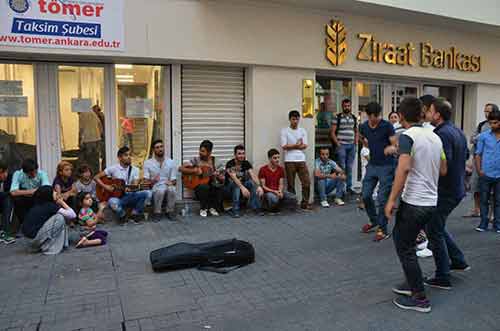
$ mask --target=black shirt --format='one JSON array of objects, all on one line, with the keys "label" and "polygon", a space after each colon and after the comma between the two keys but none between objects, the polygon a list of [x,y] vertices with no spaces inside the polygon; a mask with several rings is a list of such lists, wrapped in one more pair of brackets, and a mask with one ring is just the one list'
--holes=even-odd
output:
[{"label": "black shirt", "polygon": [[360,127],[360,133],[363,137],[367,138],[370,152],[369,164],[376,166],[395,165],[396,158],[392,155],[384,155],[384,149],[391,144],[390,137],[395,136],[395,131],[393,125],[389,122],[385,120],[381,120],[376,128],[371,128],[366,120]]},{"label": "black shirt", "polygon": [[0,192],[10,192],[11,185],[12,181],[12,174],[9,173],[5,181],[1,182],[0,183]]},{"label": "black shirt", "polygon": [[250,162],[246,160],[242,161],[239,167],[236,167],[236,161],[237,160],[233,159],[226,163],[226,184],[227,182],[228,184],[231,179],[229,175],[229,171],[234,171],[236,175],[236,176],[240,181],[242,183],[246,182],[250,177],[248,171],[253,168]]},{"label": "black shirt", "polygon": [[22,227],[22,233],[27,237],[32,239],[35,238],[38,232],[49,218],[56,214],[61,207],[54,202],[46,202],[36,205],[30,209],[25,217]]}]

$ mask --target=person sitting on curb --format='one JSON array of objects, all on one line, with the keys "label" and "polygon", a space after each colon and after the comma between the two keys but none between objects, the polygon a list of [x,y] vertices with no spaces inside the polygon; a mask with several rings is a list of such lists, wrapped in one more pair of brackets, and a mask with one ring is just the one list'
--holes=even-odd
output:
[{"label": "person sitting on curb", "polygon": [[245,197],[248,201],[249,207],[262,217],[262,213],[260,199],[263,196],[264,192],[250,162],[246,160],[245,147],[242,145],[237,145],[234,149],[234,158],[226,163],[226,177],[225,184],[226,194],[231,195],[232,199],[232,216],[236,218],[240,217],[240,200],[241,196]]},{"label": "person sitting on curb", "polygon": [[280,164],[280,155],[279,151],[273,148],[268,151],[268,155],[269,163],[261,167],[259,171],[259,177],[264,193],[264,202],[269,212],[274,214],[279,212],[281,204],[285,201],[296,201],[296,196],[293,194],[284,190],[284,181],[285,173],[284,169]]},{"label": "person sitting on curb", "polygon": [[326,208],[330,207],[326,197],[334,190],[336,195],[335,204],[341,206],[345,204],[342,199],[345,193],[345,186],[346,176],[344,172],[334,161],[329,158],[329,149],[323,146],[320,150],[320,157],[315,160],[315,170],[314,174],[315,180],[315,186],[320,198],[320,203],[322,207]]}]

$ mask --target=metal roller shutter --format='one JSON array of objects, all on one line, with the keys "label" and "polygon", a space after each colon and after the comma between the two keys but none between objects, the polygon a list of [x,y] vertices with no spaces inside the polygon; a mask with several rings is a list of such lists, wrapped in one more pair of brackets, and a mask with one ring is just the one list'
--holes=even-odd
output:
[{"label": "metal roller shutter", "polygon": [[244,68],[191,65],[182,65],[182,72],[182,154],[183,161],[198,155],[199,143],[207,138],[215,144],[213,153],[218,162],[225,162],[232,158],[234,145],[244,143],[244,121],[245,101]]}]

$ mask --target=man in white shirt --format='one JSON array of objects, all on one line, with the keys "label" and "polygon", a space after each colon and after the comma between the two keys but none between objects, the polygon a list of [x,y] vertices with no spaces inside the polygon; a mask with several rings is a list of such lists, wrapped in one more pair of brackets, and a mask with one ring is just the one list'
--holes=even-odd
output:
[{"label": "man in white shirt", "polygon": [[165,158],[164,151],[164,145],[162,140],[156,140],[152,143],[153,153],[153,157],[145,161],[144,166],[144,178],[150,180],[153,185],[152,191],[153,199],[153,212],[152,221],[157,222],[161,220],[162,205],[165,199],[167,204],[166,211],[167,218],[173,221],[175,220],[175,212],[174,214],[176,195],[176,189],[177,169],[173,160],[169,158]]},{"label": "man in white shirt", "polygon": [[424,282],[415,249],[415,242],[418,235],[435,213],[438,200],[438,183],[440,175],[446,174],[447,170],[446,160],[441,139],[432,131],[422,127],[422,102],[416,98],[410,97],[404,99],[400,105],[400,113],[403,125],[407,130],[399,136],[399,158],[395,178],[389,198],[385,207],[385,215],[390,220],[398,198],[401,193],[401,201],[397,212],[393,234],[396,250],[403,269],[406,281],[392,290],[401,296],[393,300],[396,307],[421,312],[431,312],[431,306],[425,295]]},{"label": "man in white shirt", "polygon": [[[114,187],[106,184],[100,179],[105,176],[123,180],[126,185],[136,185],[139,181],[139,169],[131,164],[130,150],[127,146],[119,148],[117,155],[119,163],[108,167],[103,171],[97,174],[94,178],[97,184],[101,186],[106,190],[110,192],[114,192]],[[132,208],[132,219],[136,224],[144,220],[144,211],[145,201],[151,197],[151,191],[145,191],[127,192],[127,190],[121,198],[110,198],[108,201],[108,206],[125,222],[123,219],[126,215],[125,208]]]},{"label": "man in white shirt", "polygon": [[302,188],[302,197],[301,208],[305,210],[311,210],[312,208],[309,202],[310,196],[310,177],[308,168],[306,162],[306,157],[304,150],[308,147],[307,142],[307,133],[305,129],[298,127],[300,119],[300,113],[296,110],[289,111],[290,126],[281,130],[281,147],[283,148],[284,152],[285,169],[287,181],[287,187],[289,192],[295,194],[295,177],[298,175]]}]

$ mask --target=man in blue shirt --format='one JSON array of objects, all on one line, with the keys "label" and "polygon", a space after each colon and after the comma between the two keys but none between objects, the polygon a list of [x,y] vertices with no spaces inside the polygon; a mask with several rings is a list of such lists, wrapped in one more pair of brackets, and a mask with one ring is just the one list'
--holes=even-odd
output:
[{"label": "man in blue shirt", "polygon": [[[389,196],[394,178],[396,160],[395,156],[397,152],[397,141],[394,128],[392,124],[381,117],[382,108],[377,102],[372,102],[367,105],[366,112],[368,116],[368,120],[360,126],[360,136],[367,142],[370,152],[370,156],[362,186],[362,196],[366,211],[370,222],[362,227],[362,232],[368,233],[374,230],[378,227],[377,232],[375,237],[375,241],[380,241],[388,238],[387,225],[387,219],[384,213],[384,208]],[[377,198],[378,213],[372,195],[378,183],[379,187]]]},{"label": "man in blue shirt", "polygon": [[495,232],[500,234],[500,111],[492,111],[488,117],[489,124],[491,129],[483,133],[479,136],[475,152],[476,169],[479,175],[480,195],[480,205],[481,223],[475,230],[482,232],[486,231],[488,226],[489,205],[490,193],[493,189],[495,198],[494,207],[494,220],[493,227]]},{"label": "man in blue shirt", "polygon": [[451,289],[450,276],[450,270],[459,271],[464,271],[470,268],[466,262],[464,255],[448,232],[445,227],[447,218],[465,196],[465,172],[466,162],[469,157],[469,151],[467,147],[467,140],[463,132],[450,122],[452,111],[452,105],[443,98],[438,98],[430,105],[431,124],[437,127],[433,130],[441,139],[447,162],[447,175],[439,177],[437,208],[431,221],[427,223],[426,229],[436,266],[435,278],[424,281],[426,285],[444,289]]},{"label": "man in blue shirt", "polygon": [[25,159],[22,164],[22,169],[14,172],[10,189],[11,195],[14,200],[14,205],[15,213],[21,223],[24,221],[24,217],[34,204],[33,195],[38,188],[42,186],[51,185],[47,173],[38,169],[38,165],[36,161],[31,159]]}]

